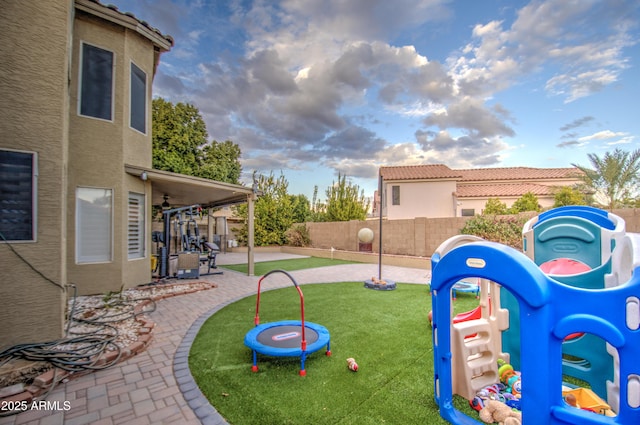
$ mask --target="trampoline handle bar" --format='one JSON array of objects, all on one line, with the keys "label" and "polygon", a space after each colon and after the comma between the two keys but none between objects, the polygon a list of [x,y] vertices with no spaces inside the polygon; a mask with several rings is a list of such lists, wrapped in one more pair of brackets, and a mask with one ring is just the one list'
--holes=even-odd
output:
[{"label": "trampoline handle bar", "polygon": [[275,273],[282,273],[286,275],[292,282],[296,289],[298,293],[300,298],[301,320],[301,350],[306,350],[305,326],[304,311],[304,297],[302,292],[299,286],[293,277],[286,271],[278,269],[270,271],[264,275],[259,279],[258,284],[256,306],[256,311],[254,319],[254,325],[257,326],[260,324],[259,313],[261,286],[262,281],[268,276]]}]

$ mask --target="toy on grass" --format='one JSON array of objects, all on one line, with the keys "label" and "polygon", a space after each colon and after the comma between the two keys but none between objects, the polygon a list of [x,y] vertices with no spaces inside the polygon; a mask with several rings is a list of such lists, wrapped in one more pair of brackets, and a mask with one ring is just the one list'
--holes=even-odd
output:
[{"label": "toy on grass", "polygon": [[358,370],[358,365],[355,360],[354,358],[346,358],[348,369],[354,372],[357,372]]},{"label": "toy on grass", "polygon": [[479,414],[479,416],[482,421],[489,424],[496,423],[503,425],[521,425],[522,421],[522,416],[521,412],[515,411],[505,404],[496,400],[487,400]]},{"label": "toy on grass", "polygon": [[387,283],[388,282],[382,279],[379,279],[374,276],[372,276],[371,281],[374,285],[386,285]]}]

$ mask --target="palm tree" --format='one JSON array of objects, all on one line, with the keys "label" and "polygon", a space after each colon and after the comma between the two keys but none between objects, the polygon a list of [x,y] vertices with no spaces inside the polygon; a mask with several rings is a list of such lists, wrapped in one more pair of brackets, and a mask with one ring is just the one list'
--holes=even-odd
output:
[{"label": "palm tree", "polygon": [[612,153],[606,152],[602,158],[595,154],[587,154],[593,168],[589,168],[575,164],[571,164],[580,170],[584,173],[582,178],[586,186],[605,196],[608,203],[607,207],[610,211],[619,204],[624,199],[635,193],[640,182],[638,174],[640,170],[640,149],[631,152],[627,152],[617,148]]}]

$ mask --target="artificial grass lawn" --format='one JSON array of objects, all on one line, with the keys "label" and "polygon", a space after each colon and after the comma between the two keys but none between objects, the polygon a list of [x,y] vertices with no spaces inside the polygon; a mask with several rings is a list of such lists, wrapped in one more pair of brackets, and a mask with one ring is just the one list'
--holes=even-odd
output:
[{"label": "artificial grass lawn", "polygon": [[[259,372],[253,374],[251,350],[244,345],[244,336],[252,328],[255,311],[255,296],[243,299],[221,309],[203,325],[192,346],[189,358],[190,369],[199,387],[215,408],[232,424],[383,424],[448,424],[439,415],[433,392],[433,356],[431,334],[427,316],[432,304],[427,285],[401,284],[393,291],[376,291],[363,288],[363,282],[302,285],[305,301],[305,319],[325,326],[331,334],[331,357],[325,356],[324,349],[310,355],[306,362],[307,377],[299,377],[300,359],[258,355]],[[260,323],[299,319],[299,297],[292,287],[261,293]],[[454,305],[456,312],[467,311],[477,306],[477,300],[469,294],[460,294]],[[346,360],[353,356],[359,364],[359,372],[348,371]],[[459,401],[458,409],[465,410],[466,401]],[[466,413],[473,415],[467,404]]]},{"label": "artificial grass lawn", "polygon": [[[305,257],[305,258],[281,260],[262,262],[258,262],[254,264],[254,275],[261,276],[272,270],[279,269],[289,271],[328,266],[358,263],[353,261],[314,257]],[[248,271],[248,264],[222,265],[218,267],[232,270],[246,274]]]}]

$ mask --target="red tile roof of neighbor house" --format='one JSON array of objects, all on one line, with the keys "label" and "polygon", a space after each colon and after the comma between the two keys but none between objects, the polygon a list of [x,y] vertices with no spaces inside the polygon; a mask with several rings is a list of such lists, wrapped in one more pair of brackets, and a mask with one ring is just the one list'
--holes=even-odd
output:
[{"label": "red tile roof of neighbor house", "polygon": [[399,180],[418,180],[451,179],[461,182],[476,181],[524,180],[533,180],[560,179],[575,178],[579,171],[577,168],[542,168],[520,167],[496,168],[463,169],[453,170],[443,164],[436,164],[432,165],[405,166],[389,167],[381,167],[380,172],[384,180],[388,181]]},{"label": "red tile roof of neighbor house", "polygon": [[521,167],[511,167],[507,168],[490,168],[468,169],[456,170],[461,173],[463,177],[460,181],[485,181],[508,180],[530,180],[553,179],[559,179],[576,178],[580,171],[576,168],[543,168]]},{"label": "red tile roof of neighbor house", "polygon": [[436,179],[454,179],[456,180],[462,178],[462,174],[458,171],[455,171],[443,164],[432,164],[428,165],[404,166],[380,167],[380,173],[384,180],[413,180]]},{"label": "red tile roof of neighbor house", "polygon": [[493,197],[491,198],[502,197],[520,197],[522,194],[530,192],[537,196],[553,196],[555,188],[551,186],[541,185],[530,183],[507,183],[505,184],[458,184],[455,193],[458,198],[472,198],[476,197],[480,198]]}]

